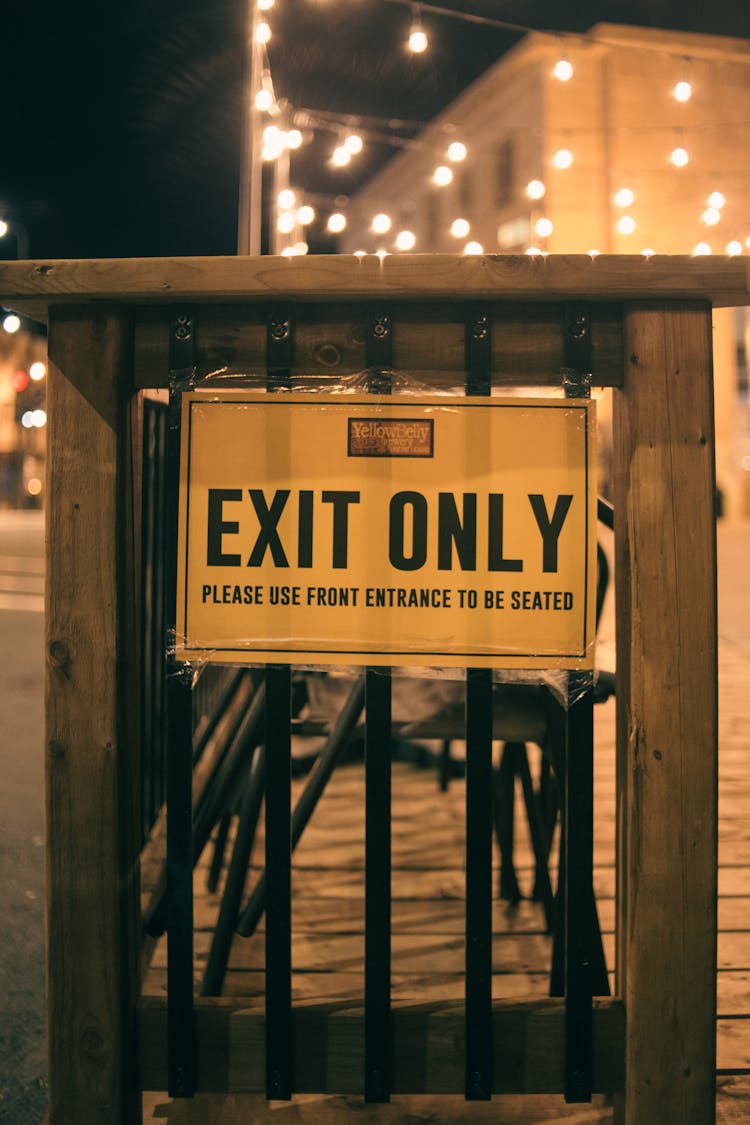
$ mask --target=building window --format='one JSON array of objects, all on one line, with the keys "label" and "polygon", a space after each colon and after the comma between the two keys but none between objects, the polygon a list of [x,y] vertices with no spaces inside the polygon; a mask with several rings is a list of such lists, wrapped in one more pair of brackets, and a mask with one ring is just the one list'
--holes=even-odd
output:
[{"label": "building window", "polygon": [[515,184],[514,149],[512,140],[506,139],[499,144],[497,151],[496,166],[497,206],[504,206],[513,201]]}]

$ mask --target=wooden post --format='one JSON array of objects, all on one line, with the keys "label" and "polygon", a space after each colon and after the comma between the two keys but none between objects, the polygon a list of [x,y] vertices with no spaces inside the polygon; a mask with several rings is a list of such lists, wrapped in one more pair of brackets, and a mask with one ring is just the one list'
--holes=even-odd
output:
[{"label": "wooden post", "polygon": [[624,1125],[710,1125],[715,1119],[715,1011],[717,843],[717,672],[713,411],[710,307],[696,302],[633,304],[625,312],[625,387],[615,394],[615,508],[617,601],[619,894],[619,989],[626,1006],[626,1091],[617,1119]]},{"label": "wooden post", "polygon": [[127,516],[133,478],[130,456],[128,392],[131,383],[129,318],[111,309],[79,307],[53,310],[50,327],[47,542],[47,663],[48,991],[50,1070],[50,1125],[134,1125],[141,1120],[134,1026],[137,987],[138,801],[137,714],[133,717],[133,539]]}]

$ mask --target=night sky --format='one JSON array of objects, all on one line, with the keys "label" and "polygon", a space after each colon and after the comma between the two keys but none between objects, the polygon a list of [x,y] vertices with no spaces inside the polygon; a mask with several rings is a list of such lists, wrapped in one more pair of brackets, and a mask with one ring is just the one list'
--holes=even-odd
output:
[{"label": "night sky", "polygon": [[[85,0],[69,5],[50,0],[27,1],[9,17],[4,28],[2,142],[0,149],[0,214],[22,222],[27,230],[32,258],[229,254],[236,252],[241,102],[244,81],[246,0],[126,0],[117,7]],[[429,120],[521,37],[516,34],[422,11],[432,45],[423,56],[412,56],[404,47],[410,21],[409,8],[389,0],[277,0],[268,18],[274,32],[269,51],[276,96],[286,98],[294,109],[419,122]],[[540,29],[584,31],[600,20],[750,37],[750,10],[744,0],[660,0],[580,2],[570,6],[545,0],[444,0],[442,6]],[[311,192],[349,195],[397,149],[387,144],[372,144],[346,169],[333,172],[324,164],[333,142],[333,135],[316,133],[316,140],[293,157],[292,181]],[[15,257],[13,239],[0,240],[0,256]]]}]

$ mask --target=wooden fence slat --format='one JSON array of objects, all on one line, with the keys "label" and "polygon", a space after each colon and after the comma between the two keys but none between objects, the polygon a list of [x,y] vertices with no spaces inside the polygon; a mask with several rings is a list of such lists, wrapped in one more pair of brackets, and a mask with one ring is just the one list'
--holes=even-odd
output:
[{"label": "wooden fence slat", "polygon": [[697,303],[651,303],[626,309],[625,333],[628,367],[624,390],[615,394],[615,527],[618,612],[617,648],[619,728],[618,733],[621,898],[620,991],[627,1011],[626,1094],[619,1120],[629,1125],[694,1125],[714,1122],[717,806],[717,690],[716,573],[710,308]]},{"label": "wooden fence slat", "polygon": [[133,1125],[141,1120],[134,1041],[134,1011],[137,992],[138,795],[137,718],[135,679],[127,668],[133,657],[132,587],[134,552],[126,511],[133,473],[126,388],[129,384],[129,317],[110,309],[60,308],[51,316],[48,395],[49,457],[47,519],[46,746],[48,851],[48,998],[50,1070],[50,1120],[53,1125]]}]

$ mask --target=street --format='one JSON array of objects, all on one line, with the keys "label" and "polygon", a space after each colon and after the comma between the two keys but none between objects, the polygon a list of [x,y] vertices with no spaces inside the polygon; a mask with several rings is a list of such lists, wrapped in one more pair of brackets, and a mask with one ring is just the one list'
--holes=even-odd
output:
[{"label": "street", "polygon": [[44,876],[43,645],[44,518],[41,512],[4,512],[0,512],[0,712],[3,734],[0,744],[3,783],[0,789],[0,884],[3,889],[3,909],[0,915],[0,1097],[1,1125],[37,1125],[46,1109],[46,1046],[44,984]]}]

